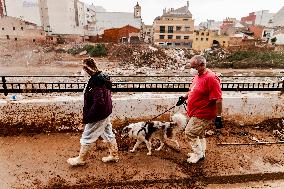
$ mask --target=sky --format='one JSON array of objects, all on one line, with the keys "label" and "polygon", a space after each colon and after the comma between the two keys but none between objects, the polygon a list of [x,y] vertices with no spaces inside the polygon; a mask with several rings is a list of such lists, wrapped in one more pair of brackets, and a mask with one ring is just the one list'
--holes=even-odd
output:
[{"label": "sky", "polygon": [[[212,19],[218,21],[222,21],[224,18],[229,17],[240,19],[241,17],[246,16],[251,12],[262,10],[268,10],[273,13],[275,13],[280,10],[283,5],[284,7],[284,0],[189,0],[189,9],[191,12],[195,21],[195,25],[198,25],[201,21],[205,21],[208,19]],[[162,15],[164,8],[178,8],[186,5],[186,0],[80,0],[87,3],[92,3],[96,6],[103,6],[107,11],[114,12],[133,12],[133,8],[136,4],[137,1],[140,5],[142,10],[141,9],[142,18],[145,24],[151,25],[156,17]]]}]

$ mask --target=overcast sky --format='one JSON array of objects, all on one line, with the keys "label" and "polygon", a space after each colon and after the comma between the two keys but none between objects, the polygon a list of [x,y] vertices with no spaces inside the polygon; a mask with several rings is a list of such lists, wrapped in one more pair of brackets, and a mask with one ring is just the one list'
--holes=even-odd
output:
[{"label": "overcast sky", "polygon": [[[245,16],[254,11],[265,10],[275,13],[280,10],[281,7],[284,6],[284,0],[190,0],[189,3],[190,4],[189,9],[193,15],[193,19],[195,19],[195,25],[198,25],[201,21],[205,21],[208,19],[212,19],[222,21],[226,17],[233,17],[239,19],[243,16]],[[107,11],[116,12],[133,12],[133,8],[136,4],[137,1],[138,1],[142,8],[142,17],[143,21],[147,24],[152,24],[155,17],[162,15],[163,8],[178,8],[182,6],[186,5],[186,0],[85,0],[81,0],[88,3],[92,3],[98,6],[103,6]]]}]

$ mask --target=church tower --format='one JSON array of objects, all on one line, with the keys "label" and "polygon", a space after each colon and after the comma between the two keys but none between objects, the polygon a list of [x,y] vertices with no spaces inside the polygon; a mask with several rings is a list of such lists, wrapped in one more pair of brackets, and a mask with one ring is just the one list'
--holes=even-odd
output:
[{"label": "church tower", "polygon": [[141,8],[139,4],[138,5],[138,1],[136,5],[134,8],[134,18],[141,18]]}]

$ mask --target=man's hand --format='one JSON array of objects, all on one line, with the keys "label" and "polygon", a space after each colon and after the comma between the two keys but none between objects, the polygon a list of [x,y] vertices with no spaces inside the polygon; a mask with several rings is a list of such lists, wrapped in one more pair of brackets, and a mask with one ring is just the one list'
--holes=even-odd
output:
[{"label": "man's hand", "polygon": [[180,106],[181,105],[185,102],[186,98],[182,96],[180,96],[176,104],[176,106]]},{"label": "man's hand", "polygon": [[215,120],[215,123],[216,129],[220,129],[223,128],[221,117],[222,116],[217,116]]}]

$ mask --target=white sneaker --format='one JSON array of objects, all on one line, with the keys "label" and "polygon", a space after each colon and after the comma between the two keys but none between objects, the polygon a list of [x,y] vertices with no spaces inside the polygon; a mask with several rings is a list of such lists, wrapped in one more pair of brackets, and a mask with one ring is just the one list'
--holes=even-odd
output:
[{"label": "white sneaker", "polygon": [[[188,153],[187,156],[189,158],[192,156],[194,156],[194,153]],[[201,160],[205,160],[205,154],[199,159]]]},{"label": "white sneaker", "polygon": [[190,158],[187,159],[187,162],[190,163],[196,163],[203,158],[203,156],[193,153],[192,154],[190,157]]},{"label": "white sneaker", "polygon": [[78,155],[78,157],[70,158],[67,160],[67,163],[72,166],[81,166],[86,164],[85,160],[84,162]]},{"label": "white sneaker", "polygon": [[119,158],[117,157],[113,157],[112,155],[108,155],[110,156],[104,157],[102,158],[102,162],[106,163],[109,162],[118,162],[119,160]]}]

